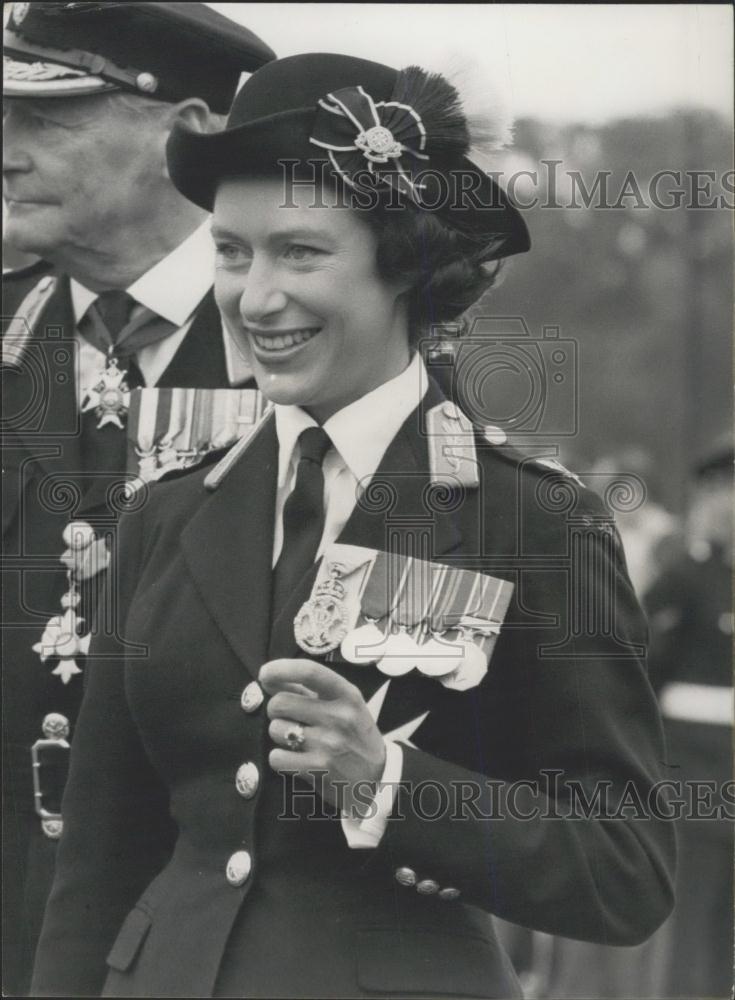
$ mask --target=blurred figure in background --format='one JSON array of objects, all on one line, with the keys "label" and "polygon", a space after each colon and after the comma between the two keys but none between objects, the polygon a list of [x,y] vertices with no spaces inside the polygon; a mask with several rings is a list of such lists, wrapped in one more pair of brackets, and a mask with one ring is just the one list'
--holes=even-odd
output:
[{"label": "blurred figure in background", "polygon": [[[643,596],[657,577],[682,550],[681,525],[676,517],[661,504],[654,456],[646,449],[637,445],[628,445],[603,457],[592,465],[587,482],[613,507],[617,526],[623,542],[629,575],[639,597]],[[630,496],[620,494],[615,502],[616,482],[626,495],[630,490]]]},{"label": "blurred figure in background", "polygon": [[[506,925],[499,934],[505,943],[507,933],[527,998],[615,998],[730,997],[733,979],[733,827],[720,790],[732,776],[733,689],[732,684],[733,443],[729,434],[718,439],[694,467],[694,484],[685,534],[664,533],[678,522],[652,499],[628,513],[615,512],[632,580],[640,587],[650,626],[649,677],[659,697],[667,744],[668,780],[681,783],[684,816],[676,821],[679,851],[675,909],[669,919],[646,943],[630,948],[604,946],[541,934]],[[632,451],[626,458],[603,459],[593,469],[604,477],[587,481],[611,503],[607,491],[630,472],[649,482]],[[698,818],[691,817],[693,802]]]},{"label": "blurred figure in background", "polygon": [[[688,548],[652,586],[644,601],[650,622],[649,677],[660,698],[672,779],[699,784],[700,806],[696,818],[683,818],[677,822],[679,856],[675,910],[660,931],[665,956],[658,996],[730,997],[733,979],[733,805],[725,814],[722,788],[732,777],[733,690],[732,686],[733,444],[730,434],[719,439],[695,467],[695,484],[688,522]],[[695,787],[685,798],[694,800]]]}]

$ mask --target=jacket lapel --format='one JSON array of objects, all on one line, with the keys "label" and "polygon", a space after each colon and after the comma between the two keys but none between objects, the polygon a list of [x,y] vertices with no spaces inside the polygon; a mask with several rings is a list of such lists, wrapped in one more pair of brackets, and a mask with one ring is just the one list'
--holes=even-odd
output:
[{"label": "jacket lapel", "polygon": [[254,677],[266,660],[270,625],[270,603],[272,551],[277,472],[277,441],[274,418],[270,414],[255,433],[246,452],[235,464],[212,495],[200,508],[183,533],[182,544],[185,559],[202,599],[235,652]]},{"label": "jacket lapel", "polygon": [[383,457],[379,467],[355,507],[337,542],[411,555],[421,559],[432,560],[451,553],[461,544],[461,537],[455,517],[442,509],[441,497],[447,490],[432,484],[429,468],[428,440],[425,427],[424,413],[445,399],[436,384],[432,379],[423,402],[409,415]]}]

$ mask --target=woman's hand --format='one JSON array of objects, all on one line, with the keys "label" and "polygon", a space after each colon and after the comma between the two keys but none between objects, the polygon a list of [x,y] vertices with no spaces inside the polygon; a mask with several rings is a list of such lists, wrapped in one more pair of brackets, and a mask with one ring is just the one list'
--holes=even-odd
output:
[{"label": "woman's hand", "polygon": [[[270,724],[269,733],[278,747],[270,752],[269,762],[274,771],[297,773],[314,781],[314,772],[326,772],[325,778],[316,785],[324,798],[346,810],[365,808],[365,803],[374,793],[366,794],[366,782],[379,782],[385,766],[385,747],[383,739],[359,690],[334,671],[319,663],[304,659],[281,659],[268,662],[261,669],[258,680],[270,697],[267,708]],[[299,749],[288,749],[289,736],[300,735],[303,726],[303,742]],[[352,792],[360,782],[359,802],[354,801]]]}]

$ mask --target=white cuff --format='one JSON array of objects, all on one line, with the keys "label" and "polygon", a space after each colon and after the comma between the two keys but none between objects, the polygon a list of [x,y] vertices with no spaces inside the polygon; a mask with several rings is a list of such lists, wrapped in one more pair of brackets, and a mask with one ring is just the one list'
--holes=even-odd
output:
[{"label": "white cuff", "polygon": [[403,753],[400,744],[389,741],[385,741],[386,757],[384,770],[378,786],[377,792],[369,807],[367,816],[361,820],[352,818],[343,811],[341,817],[342,829],[348,845],[351,849],[362,848],[373,848],[378,846],[385,831],[393,806],[396,789],[402,777],[403,761]]}]

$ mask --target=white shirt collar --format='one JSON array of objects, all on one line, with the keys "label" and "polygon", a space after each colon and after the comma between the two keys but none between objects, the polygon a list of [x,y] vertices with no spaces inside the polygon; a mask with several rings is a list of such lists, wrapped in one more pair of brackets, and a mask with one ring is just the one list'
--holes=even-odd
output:
[{"label": "white shirt collar", "polygon": [[[428,388],[428,376],[422,357],[417,353],[403,372],[337,412],[325,422],[324,428],[348,469],[358,482],[374,475],[389,445],[411,412],[417,408]],[[283,488],[287,480],[295,446],[302,431],[317,422],[299,407],[276,404],[274,408],[279,449],[278,487]]]},{"label": "white shirt collar", "polygon": [[[180,328],[184,324],[212,285],[213,281],[213,246],[210,231],[210,223],[208,219],[170,253],[151,268],[127,288],[128,293],[139,303]],[[97,299],[97,294],[72,278],[70,284],[75,321],[77,324],[88,308]]]}]

